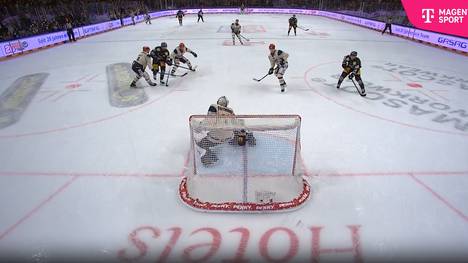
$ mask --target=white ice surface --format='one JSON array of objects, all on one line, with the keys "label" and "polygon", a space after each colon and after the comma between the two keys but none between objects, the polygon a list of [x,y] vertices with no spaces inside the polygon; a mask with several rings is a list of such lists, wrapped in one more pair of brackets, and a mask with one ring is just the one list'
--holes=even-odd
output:
[{"label": "white ice surface", "polygon": [[[0,130],[0,261],[14,255],[24,260],[58,260],[72,255],[87,259],[121,260],[125,257],[154,262],[162,256],[174,227],[181,230],[181,235],[168,255],[168,261],[199,259],[209,251],[209,246],[187,249],[191,246],[212,240],[207,231],[191,233],[207,226],[220,233],[219,248],[215,246],[209,260],[233,259],[239,246],[240,233],[230,231],[243,226],[250,233],[245,252],[245,258],[267,261],[268,256],[277,259],[288,256],[289,244],[297,244],[289,252],[290,261],[311,260],[313,250],[311,227],[322,227],[318,244],[323,249],[352,248],[351,229],[358,229],[357,257],[367,262],[379,257],[394,261],[427,258],[438,260],[468,258],[468,72],[468,60],[465,56],[325,18],[299,16],[299,24],[312,29],[307,32],[298,30],[298,37],[286,36],[288,15],[246,15],[239,17],[242,25],[248,28],[264,28],[265,32],[243,33],[255,43],[249,46],[223,46],[224,41],[230,41],[230,34],[217,32],[219,28],[230,24],[236,15],[206,15],[204,23],[196,23],[196,16],[186,16],[183,27],[179,27],[175,18],[154,19],[152,25],[139,24],[9,60],[0,63],[0,92],[6,90],[17,77],[47,71],[50,75],[18,123]],[[210,104],[223,94],[229,98],[231,107],[239,114],[298,114],[302,116],[302,154],[312,188],[312,197],[306,205],[294,212],[262,215],[241,215],[200,213],[187,208],[178,199],[178,187],[189,150],[188,117],[192,114],[204,114]],[[181,79],[172,79],[169,87],[144,88],[150,100],[143,105],[130,108],[113,108],[109,103],[105,69],[108,64],[133,61],[143,45],[158,45],[165,40],[171,49],[182,41],[199,54],[197,59],[187,55],[199,70]],[[341,73],[341,59],[352,50],[357,50],[363,64],[362,75],[367,85],[368,98],[360,98],[349,80],[344,81],[341,91],[322,83],[337,83],[333,76]],[[280,93],[277,79],[271,76],[258,83],[251,79],[263,76],[269,67],[267,46],[270,42],[290,54],[289,67],[284,78],[289,86],[284,94]],[[320,259],[356,260],[351,251],[322,251]],[[418,75],[403,70],[378,69],[387,62],[418,69]],[[284,229],[276,230],[268,240],[267,232],[275,227],[286,227],[296,235],[298,242],[290,241]],[[427,76],[444,75],[452,80],[438,83]],[[161,237],[152,237],[152,233],[144,226],[160,229]],[[393,89],[387,93],[376,91],[375,85]],[[131,239],[133,230],[144,246]],[[80,87],[71,90],[70,83],[80,83]],[[425,111],[410,110],[416,104]],[[419,88],[411,88],[408,83],[421,84]]]}]

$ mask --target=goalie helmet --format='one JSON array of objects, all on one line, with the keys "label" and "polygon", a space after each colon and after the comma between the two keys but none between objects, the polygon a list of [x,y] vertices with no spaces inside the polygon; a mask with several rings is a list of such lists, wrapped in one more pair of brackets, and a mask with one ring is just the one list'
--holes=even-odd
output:
[{"label": "goalie helmet", "polygon": [[217,104],[221,106],[226,107],[228,106],[229,101],[225,96],[221,96],[219,99],[218,97]]}]

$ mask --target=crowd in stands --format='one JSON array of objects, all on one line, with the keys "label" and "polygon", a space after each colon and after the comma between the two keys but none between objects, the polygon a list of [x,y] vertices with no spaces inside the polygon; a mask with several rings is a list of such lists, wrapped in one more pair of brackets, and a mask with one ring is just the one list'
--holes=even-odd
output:
[{"label": "crowd in stands", "polygon": [[157,1],[151,0],[70,0],[66,1],[46,0],[20,0],[16,1],[6,0],[0,0],[0,42],[2,41],[57,31],[65,30],[67,20],[72,22],[74,27],[117,19],[164,9],[223,7],[238,7],[243,4],[247,7],[284,7],[317,9],[335,11],[384,21],[392,15],[394,23],[409,24],[402,6],[400,0],[349,0],[345,1],[339,0],[250,0],[246,1],[240,0],[161,0]]}]

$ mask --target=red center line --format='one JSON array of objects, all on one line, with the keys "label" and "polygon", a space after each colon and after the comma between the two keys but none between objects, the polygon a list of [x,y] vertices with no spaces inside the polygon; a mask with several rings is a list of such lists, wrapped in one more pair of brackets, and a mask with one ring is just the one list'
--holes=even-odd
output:
[{"label": "red center line", "polygon": [[20,225],[31,217],[44,206],[52,200],[61,193],[68,187],[77,179],[80,177],[78,176],[73,176],[73,177],[56,190],[55,192],[50,195],[43,201],[35,207],[33,209],[20,219],[14,224],[8,228],[2,233],[0,235],[0,241],[13,231]]},{"label": "red center line", "polygon": [[409,176],[416,182],[428,191],[433,195],[439,200],[442,202],[450,209],[458,215],[465,221],[468,222],[468,216],[467,216],[461,211],[454,206],[444,198],[426,184],[417,178],[414,174],[410,173]]}]

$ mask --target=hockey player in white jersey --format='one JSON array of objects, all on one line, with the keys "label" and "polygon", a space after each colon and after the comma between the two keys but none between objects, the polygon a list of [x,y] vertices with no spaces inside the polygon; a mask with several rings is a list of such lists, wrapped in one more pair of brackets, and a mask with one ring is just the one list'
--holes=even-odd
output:
[{"label": "hockey player in white jersey", "polygon": [[[233,137],[233,132],[228,130],[225,131],[221,130],[214,130],[208,132],[201,140],[197,142],[197,145],[205,151],[201,158],[201,162],[206,166],[212,165],[218,161],[218,157],[216,155],[211,149],[212,148],[227,141]],[[229,101],[224,95],[218,99],[216,104],[211,104],[206,115],[210,116],[235,116],[234,112],[232,108],[228,107]],[[205,119],[203,126],[213,127],[217,127],[224,124],[225,119],[211,118],[210,117]]]},{"label": "hockey player in white jersey", "polygon": [[150,48],[146,46],[144,46],[142,52],[138,55],[137,59],[133,61],[132,65],[132,69],[136,74],[136,75],[133,81],[131,82],[130,87],[135,88],[136,88],[136,84],[138,80],[142,77],[144,77],[147,82],[150,86],[156,86],[156,83],[153,83],[150,78],[149,74],[145,71],[147,67],[151,67],[151,57],[149,56]]},{"label": "hockey player in white jersey", "polygon": [[241,30],[241,25],[239,23],[239,19],[236,19],[234,23],[231,24],[232,37],[233,45],[235,45],[235,37],[237,36],[238,39],[242,46],[243,44],[243,43],[240,36]]},{"label": "hockey player in white jersey", "polygon": [[180,43],[178,47],[174,49],[174,50],[171,54],[171,58],[173,61],[174,66],[173,66],[171,71],[171,75],[174,75],[180,63],[188,64],[187,65],[189,70],[195,71],[190,61],[184,55],[186,52],[191,53],[196,59],[197,55],[194,51],[186,47],[184,43]]},{"label": "hockey player in white jersey", "polygon": [[227,126],[243,126],[243,120],[237,119],[232,108],[228,107],[229,101],[224,95],[218,99],[216,104],[210,105],[207,113],[208,117],[200,124],[209,132],[200,140],[196,142],[197,146],[201,148],[200,150],[204,151],[201,157],[201,161],[203,165],[208,166],[215,164],[218,160],[216,153],[211,149],[214,147],[226,143],[230,145],[245,146],[247,143],[250,147],[256,145],[256,140],[252,132],[249,132],[241,128],[235,130],[225,129],[221,129]]},{"label": "hockey player in white jersey", "polygon": [[278,78],[281,89],[281,92],[284,92],[286,87],[286,83],[283,77],[288,67],[288,62],[287,60],[289,56],[289,54],[281,50],[276,50],[276,48],[274,44],[270,44],[269,49],[270,53],[268,57],[270,62],[271,66],[268,72],[270,75],[274,73],[277,78]]}]

